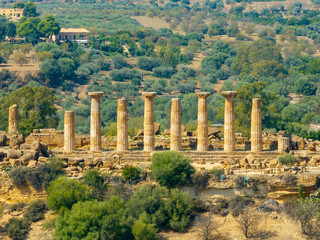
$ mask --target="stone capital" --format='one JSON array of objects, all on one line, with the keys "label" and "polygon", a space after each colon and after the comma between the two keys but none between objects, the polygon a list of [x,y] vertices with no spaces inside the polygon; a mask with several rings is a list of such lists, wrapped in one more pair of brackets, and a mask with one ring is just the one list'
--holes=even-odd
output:
[{"label": "stone capital", "polygon": [[205,99],[210,96],[210,93],[208,92],[197,92],[195,93],[197,97],[198,95],[198,98],[202,98]]},{"label": "stone capital", "polygon": [[142,95],[146,98],[153,98],[158,94],[155,92],[143,92]]},{"label": "stone capital", "polygon": [[88,95],[92,98],[99,98],[105,93],[101,92],[89,92]]},{"label": "stone capital", "polygon": [[222,91],[221,93],[224,98],[225,96],[225,98],[230,100],[234,99],[237,95],[237,91]]}]

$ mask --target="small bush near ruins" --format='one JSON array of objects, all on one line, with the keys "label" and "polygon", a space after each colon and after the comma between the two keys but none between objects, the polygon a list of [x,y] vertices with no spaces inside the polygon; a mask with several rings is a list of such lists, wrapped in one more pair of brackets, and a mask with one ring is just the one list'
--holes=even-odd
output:
[{"label": "small bush near ruins", "polygon": [[148,185],[144,185],[137,189],[132,196],[128,202],[127,206],[129,218],[134,219],[139,219],[140,215],[146,212],[152,224],[159,228],[167,227],[177,231],[185,231],[190,221],[190,217],[193,207],[193,203],[191,195],[189,193],[181,191],[177,189],[168,190],[167,188],[159,186],[154,188]]},{"label": "small bush near ruins", "polygon": [[26,237],[30,229],[30,224],[27,219],[23,218],[11,218],[7,224],[6,225],[6,230],[9,237],[14,240],[22,240],[26,239]]},{"label": "small bush near ruins", "polygon": [[319,199],[309,198],[305,198],[307,199],[300,200],[293,202],[285,204],[285,208],[284,208],[287,215],[293,219],[299,222],[301,226],[302,233],[309,236],[319,236],[320,234],[320,201]]},{"label": "small bush near ruins", "polygon": [[220,179],[223,174],[223,169],[218,168],[215,168],[211,169],[211,174],[212,172],[215,181],[220,181]]},{"label": "small bush near ruins", "polygon": [[61,160],[53,158],[54,159],[51,159],[49,163],[42,164],[35,168],[29,167],[18,167],[11,171],[9,175],[12,180],[14,185],[21,186],[25,186],[29,183],[30,185],[36,189],[40,189],[47,188],[50,182],[58,177],[59,175],[63,174],[62,168],[62,164]]},{"label": "small bush near ruins", "polygon": [[30,203],[24,215],[24,218],[31,222],[35,222],[44,218],[44,215],[47,210],[47,208],[45,202],[42,200],[39,199],[35,201]]},{"label": "small bush near ruins", "polygon": [[64,176],[61,176],[51,183],[47,190],[47,203],[49,208],[53,210],[59,211],[63,211],[67,209],[71,209],[74,204],[80,201],[93,200],[95,196],[92,189],[86,185],[74,179],[69,178]]},{"label": "small bush near ruins", "polygon": [[300,162],[299,158],[296,157],[292,154],[285,154],[287,155],[280,156],[279,155],[278,160],[281,165],[291,166],[290,167],[296,163],[299,163]]},{"label": "small bush near ruins", "polygon": [[141,214],[138,220],[136,220],[132,228],[132,232],[135,240],[152,240],[156,239],[155,236],[157,231],[156,230],[154,226],[154,224],[150,224],[146,213],[142,213],[144,214]]},{"label": "small bush near ruins", "polygon": [[251,209],[245,208],[239,217],[238,222],[240,226],[240,230],[242,231],[246,238],[253,237],[258,234],[258,227],[261,221],[261,217],[259,213],[253,209]]},{"label": "small bush near ruins", "polygon": [[233,195],[229,201],[228,206],[228,207],[231,213],[234,217],[236,217],[243,213],[244,209],[248,206],[251,206],[254,202],[250,199],[243,197],[239,195]]},{"label": "small bush near ruins", "polygon": [[105,177],[101,175],[99,171],[96,169],[92,169],[86,172],[85,173],[83,179],[84,179],[84,183],[89,186],[93,187],[99,191],[101,191],[105,190],[107,186],[106,187],[105,181]]},{"label": "small bush near ruins", "polygon": [[56,224],[55,239],[59,240],[66,239],[116,239],[120,240],[133,239],[128,221],[125,215],[125,203],[123,199],[113,196],[107,201],[91,201],[79,202],[74,205],[71,210],[58,218]]},{"label": "small bush near ruins", "polygon": [[210,179],[210,175],[208,171],[198,171],[192,175],[192,180],[193,186],[194,186],[198,189],[205,189],[207,187],[209,179]]},{"label": "small bush near ruins", "polygon": [[162,153],[155,153],[152,157],[151,162],[152,160],[151,170],[152,175],[159,184],[163,186],[169,187],[174,187],[178,185],[184,185],[187,180],[195,171],[191,164],[191,159],[187,156],[183,155],[182,153],[176,152],[164,152]]},{"label": "small bush near ruins", "polygon": [[139,168],[132,166],[128,166],[124,168],[122,172],[122,175],[125,180],[131,182],[136,181],[140,178],[140,174],[141,170]]}]

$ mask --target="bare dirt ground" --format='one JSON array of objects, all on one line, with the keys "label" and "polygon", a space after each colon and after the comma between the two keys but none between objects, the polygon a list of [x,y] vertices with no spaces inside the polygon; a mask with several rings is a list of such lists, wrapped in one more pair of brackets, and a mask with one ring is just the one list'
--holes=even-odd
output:
[{"label": "bare dirt ground", "polygon": [[[151,27],[157,30],[158,30],[161,28],[169,28],[170,30],[170,24],[168,23],[164,20],[160,18],[156,17],[150,18],[146,16],[132,16],[130,17],[138,21],[142,26],[147,27]],[[173,30],[174,33],[185,34],[185,33],[178,25],[177,29]]]},{"label": "bare dirt ground", "polygon": [[[299,224],[288,219],[285,217],[284,213],[278,214],[273,213],[269,214],[262,214],[261,223],[253,239],[285,240],[302,240],[306,239],[300,232],[300,228]],[[230,240],[244,240],[246,239],[239,227],[239,224],[236,217],[235,219],[230,213],[227,217],[222,217],[217,215],[213,215],[212,217],[215,223],[216,229],[213,233],[217,238],[213,239]],[[200,231],[203,221],[206,221],[207,212],[196,217],[195,221],[190,228],[187,233],[178,233],[170,231],[166,232],[162,232],[158,234],[161,240],[166,240],[196,240],[201,239],[201,235]]]},{"label": "bare dirt ground", "polygon": [[20,65],[15,63],[13,59],[12,60],[13,55],[11,55],[10,59],[6,62],[8,63],[0,64],[0,70],[5,69],[16,72],[17,74],[23,78],[25,75],[25,74],[29,72],[29,73],[33,74],[40,70],[39,65],[39,63],[32,60],[34,53],[32,50],[30,53],[26,54],[26,56],[28,59],[28,63],[26,64]]}]

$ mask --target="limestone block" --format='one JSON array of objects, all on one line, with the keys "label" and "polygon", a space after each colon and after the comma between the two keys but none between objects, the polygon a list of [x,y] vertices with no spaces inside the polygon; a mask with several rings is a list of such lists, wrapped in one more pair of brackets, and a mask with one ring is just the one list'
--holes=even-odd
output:
[{"label": "limestone block", "polygon": [[12,149],[19,149],[20,147],[20,140],[18,138],[12,137],[14,138],[10,138],[9,148]]},{"label": "limestone block", "polygon": [[26,166],[27,164],[28,166],[29,161],[34,160],[34,155],[30,153],[26,153],[28,154],[24,154],[21,158],[22,165]]},{"label": "limestone block", "polygon": [[23,150],[30,150],[31,148],[30,149],[30,144],[24,143],[20,145],[20,149]]},{"label": "limestone block", "polygon": [[90,167],[96,166],[95,165],[93,159],[94,158],[85,158],[84,161],[84,165]]},{"label": "limestone block", "polygon": [[20,166],[20,160],[18,159],[9,159],[9,161],[12,167],[13,166]]},{"label": "limestone block", "polygon": [[315,152],[316,150],[316,143],[314,142],[312,142],[308,144],[308,151]]},{"label": "limestone block", "polygon": [[19,150],[9,149],[7,153],[8,158],[11,159],[19,159],[20,157],[20,155],[21,151]]},{"label": "limestone block", "polygon": [[81,162],[84,162],[84,159],[83,158],[79,158],[75,157],[76,158],[69,158],[68,161],[68,165],[76,166],[77,165]]},{"label": "limestone block", "polygon": [[47,163],[48,162],[48,158],[46,157],[41,156],[41,157],[38,158],[38,163]]},{"label": "limestone block", "polygon": [[33,160],[30,160],[27,166],[30,167],[36,167],[37,165],[37,161]]}]

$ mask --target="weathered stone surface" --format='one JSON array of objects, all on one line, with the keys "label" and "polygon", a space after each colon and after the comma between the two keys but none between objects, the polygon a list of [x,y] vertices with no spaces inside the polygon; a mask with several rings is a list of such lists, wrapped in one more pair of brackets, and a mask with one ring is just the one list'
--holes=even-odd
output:
[{"label": "weathered stone surface", "polygon": [[154,150],[155,148],[155,133],[154,114],[154,97],[157,95],[156,92],[143,92],[142,96],[143,95],[145,99],[144,112],[144,151],[150,152]]},{"label": "weathered stone surface", "polygon": [[128,150],[129,145],[128,142],[128,135],[127,116],[127,103],[125,98],[120,98],[122,99],[118,99],[117,114],[117,151],[124,151]]},{"label": "weathered stone surface", "polygon": [[21,151],[19,150],[9,149],[7,153],[8,158],[11,159],[19,159],[20,157],[20,155]]},{"label": "weathered stone surface", "polygon": [[91,111],[90,132],[90,150],[93,151],[99,151],[102,149],[101,140],[101,116],[100,99],[103,94],[103,92],[89,92],[89,94],[88,94],[91,98]]},{"label": "weathered stone surface", "polygon": [[18,159],[9,159],[9,161],[12,167],[13,166],[20,166],[20,160]]},{"label": "weathered stone surface", "polygon": [[30,160],[27,166],[30,167],[36,167],[37,165],[37,161],[33,160]]},{"label": "weathered stone surface", "polygon": [[47,163],[48,162],[48,158],[46,157],[41,156],[41,157],[38,158],[38,163]]},{"label": "weathered stone surface", "polygon": [[208,118],[207,103],[207,99],[210,95],[210,93],[208,92],[199,92],[195,94],[198,96],[198,117],[197,136],[197,151],[208,151]]},{"label": "weathered stone surface", "polygon": [[75,116],[73,111],[65,111],[64,118],[64,151],[66,152],[70,152],[75,150]]},{"label": "weathered stone surface", "polygon": [[9,120],[8,133],[11,134],[15,134],[19,132],[18,117],[18,106],[15,104],[10,107],[9,108],[9,117],[8,122]]},{"label": "weathered stone surface", "polygon": [[34,154],[28,153],[26,154],[25,154],[21,157],[22,165],[26,166],[26,164],[27,166],[30,160],[34,160]]},{"label": "weathered stone surface", "polygon": [[181,149],[182,140],[181,137],[182,137],[181,130],[181,108],[180,99],[178,98],[174,98],[171,102],[171,113],[170,132],[170,150],[173,151],[180,151]]},{"label": "weathered stone surface", "polygon": [[262,118],[261,105],[261,101],[259,98],[256,98],[252,99],[252,104],[251,123],[251,151],[254,152],[258,152],[262,151]]},{"label": "weathered stone surface", "polygon": [[316,143],[315,142],[311,142],[310,144],[309,142],[307,149],[308,147],[308,151],[315,152],[316,150]]},{"label": "weathered stone surface", "polygon": [[73,158],[69,158],[68,161],[68,165],[76,166],[77,165],[81,162],[84,162],[84,159],[83,158],[79,158],[75,157]]},{"label": "weathered stone surface", "polygon": [[235,151],[235,122],[234,103],[234,99],[237,95],[237,91],[225,91],[221,92],[222,96],[225,97],[225,106],[224,127],[224,151],[229,152]]}]

